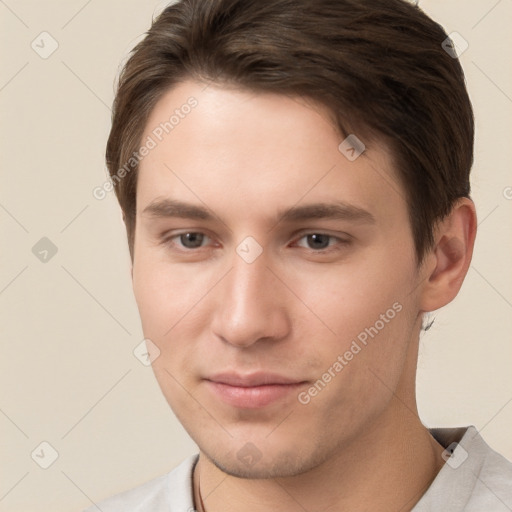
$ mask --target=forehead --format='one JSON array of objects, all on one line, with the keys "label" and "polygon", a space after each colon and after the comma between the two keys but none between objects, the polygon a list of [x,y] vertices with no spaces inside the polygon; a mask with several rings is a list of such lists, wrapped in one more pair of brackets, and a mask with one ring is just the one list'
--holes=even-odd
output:
[{"label": "forehead", "polygon": [[398,182],[388,150],[381,144],[368,145],[361,157],[351,160],[340,148],[343,138],[334,125],[327,108],[302,98],[270,93],[259,93],[188,81],[180,84],[164,94],[153,110],[147,122],[142,141],[152,141],[152,148],[140,163],[137,193],[138,213],[157,197],[176,197],[198,203],[202,198],[218,208],[227,207],[226,199],[246,215],[253,211],[263,215],[265,208],[279,209],[284,204],[318,200],[336,199],[366,209],[389,208],[389,200],[404,202],[404,194]]}]

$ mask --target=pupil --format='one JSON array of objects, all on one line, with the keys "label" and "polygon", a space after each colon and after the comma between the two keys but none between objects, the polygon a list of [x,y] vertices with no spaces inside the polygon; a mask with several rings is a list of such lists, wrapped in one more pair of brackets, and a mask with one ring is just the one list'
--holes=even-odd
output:
[{"label": "pupil", "polygon": [[185,233],[180,236],[182,244],[186,247],[191,248],[195,248],[200,247],[203,240],[203,235],[200,233]]},{"label": "pupil", "polygon": [[312,235],[308,235],[308,242],[313,242],[313,244],[312,244],[314,248],[326,248],[328,245],[329,240],[329,236],[328,235],[318,234],[310,234]]}]

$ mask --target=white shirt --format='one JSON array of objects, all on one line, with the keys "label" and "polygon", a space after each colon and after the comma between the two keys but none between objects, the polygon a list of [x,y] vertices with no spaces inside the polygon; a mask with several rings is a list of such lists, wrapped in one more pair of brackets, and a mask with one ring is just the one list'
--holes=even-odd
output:
[{"label": "white shirt", "polygon": [[[445,448],[446,462],[430,486],[411,512],[508,512],[512,511],[512,463],[490,448],[481,437],[474,426],[457,428],[430,429],[431,434]],[[116,495],[88,508],[85,512],[164,512],[194,512],[193,488],[192,483],[193,469],[200,455],[194,454],[185,459],[172,471],[135,488]]]}]

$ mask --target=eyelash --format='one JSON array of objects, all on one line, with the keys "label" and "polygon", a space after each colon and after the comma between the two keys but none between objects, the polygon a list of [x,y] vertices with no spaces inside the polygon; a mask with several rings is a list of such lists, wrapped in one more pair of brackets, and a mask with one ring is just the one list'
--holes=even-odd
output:
[{"label": "eyelash", "polygon": [[[325,233],[317,231],[312,231],[310,232],[304,233],[296,240],[302,240],[302,239],[312,235],[317,235],[326,236],[329,238],[329,242],[332,240],[337,240],[339,246],[345,247],[350,244],[350,240],[348,240]],[[203,232],[187,231],[185,232],[179,233],[165,239],[162,243],[172,248],[175,247],[174,239],[178,239],[182,236],[188,234],[195,234],[204,235],[208,239],[212,239]],[[317,250],[308,248],[304,248],[315,254],[325,254],[340,250],[340,248],[332,248],[332,246],[327,246],[329,247]],[[204,245],[196,248],[178,248],[179,251],[187,253],[192,253],[205,248]]]}]

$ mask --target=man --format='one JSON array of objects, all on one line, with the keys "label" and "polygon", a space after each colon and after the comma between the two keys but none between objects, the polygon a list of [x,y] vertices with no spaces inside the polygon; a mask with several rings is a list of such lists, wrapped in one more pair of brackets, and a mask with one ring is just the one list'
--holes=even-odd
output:
[{"label": "man", "polygon": [[488,447],[474,427],[430,430],[419,420],[414,392],[419,335],[427,313],[448,304],[457,295],[470,265],[476,231],[476,210],[470,197],[469,174],[473,157],[473,115],[459,62],[444,30],[415,6],[402,0],[183,0],[166,8],[134,51],[121,74],[107,149],[108,168],[124,215],[131,258],[134,291],[155,376],[171,408],[201,450],[168,474],[98,504],[101,511],[337,511],[512,510],[512,465]]}]

